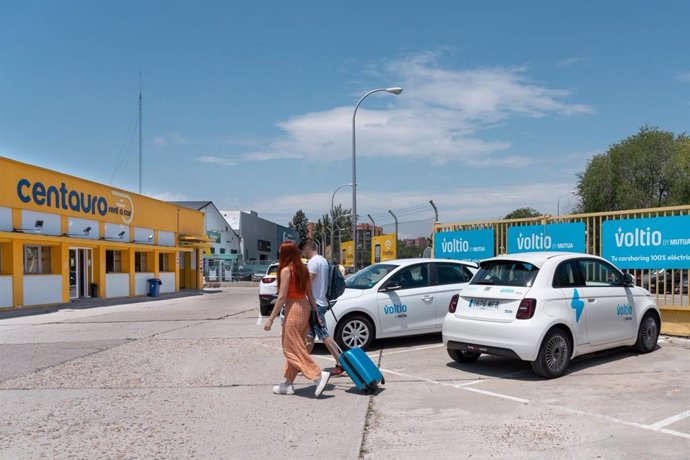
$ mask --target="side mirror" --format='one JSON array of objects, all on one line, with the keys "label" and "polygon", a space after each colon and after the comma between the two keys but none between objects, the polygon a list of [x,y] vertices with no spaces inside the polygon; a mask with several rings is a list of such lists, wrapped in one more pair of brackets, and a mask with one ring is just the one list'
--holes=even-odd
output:
[{"label": "side mirror", "polygon": [[389,281],[382,286],[379,291],[382,292],[394,291],[402,288],[402,286],[399,282],[393,281]]},{"label": "side mirror", "polygon": [[633,276],[629,273],[625,273],[623,277],[623,284],[626,286],[634,286],[634,280]]}]

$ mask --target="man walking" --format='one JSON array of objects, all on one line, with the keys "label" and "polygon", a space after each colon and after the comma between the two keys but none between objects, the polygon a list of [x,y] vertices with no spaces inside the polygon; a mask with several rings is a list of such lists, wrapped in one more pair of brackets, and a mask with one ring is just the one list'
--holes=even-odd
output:
[{"label": "man walking", "polygon": [[311,279],[311,290],[317,304],[317,312],[321,324],[310,327],[306,339],[307,350],[311,353],[314,345],[315,337],[320,339],[336,360],[336,366],[330,375],[337,376],[343,374],[344,370],[338,363],[339,354],[337,346],[333,340],[328,334],[325,316],[329,306],[327,295],[329,280],[329,265],[326,259],[318,253],[316,243],[310,239],[303,242],[302,247],[303,254],[308,260],[307,266]]}]

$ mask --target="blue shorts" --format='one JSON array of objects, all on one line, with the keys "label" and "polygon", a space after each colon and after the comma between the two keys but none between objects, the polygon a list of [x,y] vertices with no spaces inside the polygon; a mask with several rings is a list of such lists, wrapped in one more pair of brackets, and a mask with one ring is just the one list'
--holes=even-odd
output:
[{"label": "blue shorts", "polygon": [[315,325],[314,327],[310,327],[307,333],[307,337],[312,338],[316,337],[320,340],[322,340],[329,336],[328,333],[325,316],[329,308],[328,306],[322,306],[317,304],[317,313],[320,319],[323,326]]}]

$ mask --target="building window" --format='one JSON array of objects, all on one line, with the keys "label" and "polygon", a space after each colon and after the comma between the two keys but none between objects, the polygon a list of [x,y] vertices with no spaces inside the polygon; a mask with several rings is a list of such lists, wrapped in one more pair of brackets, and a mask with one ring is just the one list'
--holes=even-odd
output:
[{"label": "building window", "polygon": [[270,252],[271,250],[271,243],[270,241],[262,240],[258,240],[258,251],[265,252]]},{"label": "building window", "polygon": [[210,253],[213,254],[215,254],[215,248],[213,247],[210,248]]},{"label": "building window", "polygon": [[226,249],[224,248],[220,248],[220,254],[224,254],[226,253]]},{"label": "building window", "polygon": [[51,274],[51,248],[47,246],[24,246],[24,274]]},{"label": "building window", "polygon": [[149,272],[148,253],[144,252],[135,252],[135,272]]},{"label": "building window", "polygon": [[166,253],[160,253],[159,256],[159,271],[164,272],[173,272],[172,268],[171,259],[172,254]]},{"label": "building window", "polygon": [[118,250],[106,250],[106,273],[122,273],[122,251]]}]

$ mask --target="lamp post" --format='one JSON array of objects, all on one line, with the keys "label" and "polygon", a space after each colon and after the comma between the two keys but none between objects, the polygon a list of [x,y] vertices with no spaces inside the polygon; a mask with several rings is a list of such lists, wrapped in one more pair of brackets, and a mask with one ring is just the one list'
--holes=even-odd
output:
[{"label": "lamp post", "polygon": [[352,126],[352,191],[353,195],[352,202],[353,241],[353,262],[355,273],[357,270],[357,238],[357,219],[356,196],[356,188],[357,184],[356,179],[356,123],[355,125],[357,109],[366,97],[374,93],[384,91],[393,94],[398,95],[404,90],[399,87],[391,87],[389,88],[381,88],[372,90],[368,92],[361,97],[356,105],[353,113]]},{"label": "lamp post", "polygon": [[[563,197],[569,195],[568,194],[559,196],[557,202],[557,216],[560,216],[560,202]],[[569,192],[570,195],[574,195],[578,192],[575,190],[573,190]]]},{"label": "lamp post", "polygon": [[334,221],[335,216],[334,209],[334,198],[336,193],[341,189],[348,186],[352,186],[352,184],[344,184],[335,189],[335,190],[332,195],[331,206],[331,246],[330,257],[332,260],[333,256],[333,241]]}]

